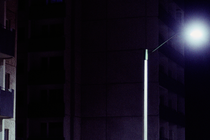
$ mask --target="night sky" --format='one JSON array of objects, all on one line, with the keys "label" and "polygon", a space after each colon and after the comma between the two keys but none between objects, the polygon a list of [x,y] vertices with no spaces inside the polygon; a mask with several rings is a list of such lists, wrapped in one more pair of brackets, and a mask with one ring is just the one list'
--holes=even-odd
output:
[{"label": "night sky", "polygon": [[[194,50],[186,49],[185,60],[185,69],[186,99],[186,139],[190,139],[205,140],[209,139],[210,113],[210,43],[202,46],[200,45],[201,49]],[[185,6],[185,21],[187,22],[193,18],[198,18],[206,22],[210,29],[210,1],[206,0],[187,0]],[[210,41],[210,35],[209,38]]]}]

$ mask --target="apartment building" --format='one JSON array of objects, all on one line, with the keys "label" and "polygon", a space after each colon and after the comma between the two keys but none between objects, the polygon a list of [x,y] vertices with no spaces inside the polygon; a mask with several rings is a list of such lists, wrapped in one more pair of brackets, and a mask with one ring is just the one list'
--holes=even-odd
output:
[{"label": "apartment building", "polygon": [[16,111],[15,113],[16,108],[15,104],[16,98],[16,49],[17,45],[16,40],[16,31],[17,9],[17,1],[13,0],[0,0],[0,140],[15,140],[15,131],[16,121],[15,117]]},{"label": "apartment building", "polygon": [[[154,1],[109,1],[103,0],[99,1],[41,0],[19,0],[18,23],[18,58],[17,81],[17,139],[26,140],[42,139],[83,140],[124,140],[131,139],[133,140],[142,139],[143,90],[143,71],[144,51],[146,48],[150,51],[179,31],[184,21],[183,3],[168,0]],[[176,36],[156,52],[149,54],[149,84],[148,129],[149,139],[156,140],[185,140],[185,127],[184,120],[185,116],[184,101],[185,97],[184,90],[184,44],[182,39],[178,36]]]}]

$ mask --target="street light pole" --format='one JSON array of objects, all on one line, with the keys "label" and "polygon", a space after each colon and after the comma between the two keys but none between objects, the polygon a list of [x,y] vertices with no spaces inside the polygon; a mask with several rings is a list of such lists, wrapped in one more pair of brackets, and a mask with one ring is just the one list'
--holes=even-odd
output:
[{"label": "street light pole", "polygon": [[[148,140],[148,58],[149,52],[148,54],[148,49],[145,49],[145,53],[144,66],[144,103],[143,107],[144,105],[143,114],[143,140]],[[162,46],[170,40],[177,35],[177,33],[175,34],[168,39],[153,50],[151,51],[152,53],[159,49]]]},{"label": "street light pole", "polygon": [[[145,49],[144,69],[144,99],[143,117],[143,140],[148,140],[148,56],[149,54],[148,49]],[[203,39],[200,39],[207,35],[203,35],[203,33],[206,34],[204,28],[202,27],[205,27],[205,24],[193,24],[193,26],[187,30],[187,35],[188,35],[191,37],[187,39],[190,40],[194,40],[193,42],[195,46],[200,44],[202,42],[198,43],[196,43],[200,40],[206,42],[207,40],[207,38]],[[181,34],[179,33],[175,33],[175,34],[161,44],[153,50],[150,52],[152,53],[159,49],[161,47],[166,43],[176,36],[177,34]],[[195,26],[196,25],[198,26]]]},{"label": "street light pole", "polygon": [[148,133],[148,111],[147,113],[148,109],[148,49],[145,49],[145,53],[144,66],[144,102],[143,117],[143,140],[147,140],[148,138],[147,139]]}]

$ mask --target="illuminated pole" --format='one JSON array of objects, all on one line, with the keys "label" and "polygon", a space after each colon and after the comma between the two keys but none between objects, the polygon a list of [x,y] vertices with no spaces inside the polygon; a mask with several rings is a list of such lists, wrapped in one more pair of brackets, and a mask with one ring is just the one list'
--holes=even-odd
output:
[{"label": "illuminated pole", "polygon": [[[145,53],[144,66],[144,103],[143,108],[144,106],[143,113],[143,140],[148,140],[148,56],[149,52],[148,54],[148,49],[145,49]],[[162,46],[178,34],[175,34],[172,36],[164,42],[161,44],[156,48],[152,51],[152,53],[159,49]]]},{"label": "illuminated pole", "polygon": [[147,140],[148,132],[148,126],[147,128],[148,124],[147,126],[148,122],[148,111],[147,113],[148,109],[148,49],[145,49],[145,53],[144,66],[144,105],[143,120],[143,140]]}]

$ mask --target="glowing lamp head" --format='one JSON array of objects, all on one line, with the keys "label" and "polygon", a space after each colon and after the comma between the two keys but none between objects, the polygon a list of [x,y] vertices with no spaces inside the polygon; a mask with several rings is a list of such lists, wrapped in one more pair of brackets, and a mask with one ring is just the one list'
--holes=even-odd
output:
[{"label": "glowing lamp head", "polygon": [[196,47],[206,44],[208,40],[208,31],[207,33],[208,29],[206,25],[204,24],[206,23],[196,21],[194,22],[192,23],[194,24],[191,24],[187,25],[186,31],[185,35],[187,43],[192,47]]},{"label": "glowing lamp head", "polygon": [[203,34],[201,30],[195,30],[191,32],[190,35],[193,39],[201,39],[203,36]]}]

